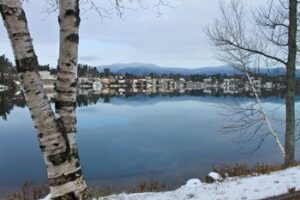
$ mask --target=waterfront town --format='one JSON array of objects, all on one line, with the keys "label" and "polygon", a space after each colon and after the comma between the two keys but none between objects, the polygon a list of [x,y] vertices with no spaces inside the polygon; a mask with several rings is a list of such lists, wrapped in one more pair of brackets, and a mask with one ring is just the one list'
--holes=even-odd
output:
[{"label": "waterfront town", "polygon": [[[107,98],[117,96],[130,96],[139,94],[152,95],[180,95],[215,96],[242,96],[255,97],[251,85],[243,73],[227,73],[217,72],[209,74],[202,73],[186,75],[187,74],[178,74],[166,73],[162,74],[146,73],[143,75],[138,75],[134,73],[122,73],[116,72],[109,68],[104,68],[100,69],[96,67],[83,64],[78,64],[78,95],[99,95]],[[265,97],[272,96],[284,96],[285,86],[285,76],[273,73],[268,74],[258,73],[251,73],[252,82],[258,94]],[[15,67],[12,64],[3,54],[0,58],[6,61],[2,68],[0,84],[0,92],[8,90],[12,92],[21,93],[21,89]],[[55,84],[57,77],[57,70],[47,65],[41,65],[38,69],[44,89],[49,99],[55,99]],[[300,94],[300,82],[298,78],[297,94]]]},{"label": "waterfront town", "polygon": [[[184,93],[187,91],[201,91],[205,94],[209,95],[213,95],[217,93],[227,95],[247,94],[250,96],[254,95],[249,82],[244,76],[240,75],[226,76],[216,75],[208,76],[204,75],[180,76],[167,77],[165,76],[141,76],[139,77],[126,74],[127,75],[113,74],[109,73],[109,69],[105,69],[102,77],[98,76],[80,76],[78,82],[78,86],[79,94],[83,94],[88,91],[92,91],[95,93],[113,95],[124,95],[128,92],[135,93],[142,93],[147,94],[162,93],[164,94],[177,92]],[[266,91],[278,91],[284,89],[283,77],[253,76],[252,81],[258,93]],[[55,98],[55,93],[54,89],[55,87],[56,75],[49,72],[51,71],[40,71],[41,79],[49,98]]]}]

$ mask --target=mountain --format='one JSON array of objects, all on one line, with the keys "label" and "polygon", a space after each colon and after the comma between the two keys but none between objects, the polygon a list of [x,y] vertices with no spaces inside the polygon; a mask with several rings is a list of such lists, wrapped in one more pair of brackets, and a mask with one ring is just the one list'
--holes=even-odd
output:
[{"label": "mountain", "polygon": [[174,73],[172,74],[182,74],[186,75],[197,74],[204,74],[211,75],[219,73],[224,74],[234,74],[241,73],[236,70],[232,68],[227,66],[213,67],[207,67],[192,69],[183,68],[165,67],[161,67],[153,64],[133,63],[127,64],[123,64],[119,63],[121,64],[113,64],[111,65],[99,66],[98,69],[101,73],[102,72],[104,68],[108,68],[114,73],[118,73],[123,74],[128,73],[136,75],[148,75],[152,73],[158,74],[158,75]]},{"label": "mountain", "polygon": [[[158,74],[158,75],[174,73],[172,74],[181,74],[185,75],[200,74],[212,75],[217,74],[224,74],[228,75],[241,74],[241,72],[229,66],[206,67],[197,68],[193,69],[186,68],[164,67],[152,64],[136,63],[122,64],[124,63],[118,63],[116,64],[100,66],[98,67],[98,71],[103,72],[104,67],[105,68],[109,68],[111,72],[116,73],[123,74],[127,73],[137,75],[148,75],[152,73]],[[285,73],[285,69],[283,68],[277,68],[269,69],[265,68],[267,69],[260,69],[259,72],[261,73],[273,75],[281,75]],[[300,78],[300,72],[298,69],[297,73],[297,77]]]}]

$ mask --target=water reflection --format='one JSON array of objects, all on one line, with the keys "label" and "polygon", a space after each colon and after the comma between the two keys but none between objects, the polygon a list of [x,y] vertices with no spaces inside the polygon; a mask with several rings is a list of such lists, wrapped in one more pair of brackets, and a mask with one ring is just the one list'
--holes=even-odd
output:
[{"label": "water reflection", "polygon": [[[205,97],[209,96],[216,97],[245,97],[254,98],[251,92],[246,93],[242,93],[228,94],[221,90],[210,90],[208,94],[206,90],[164,90],[164,92],[156,91],[156,92],[144,90],[140,90],[139,92],[134,92],[130,89],[126,90],[114,89],[107,89],[102,91],[84,90],[78,90],[77,103],[78,107],[85,106],[96,104],[102,98],[104,103],[110,103],[112,98],[122,98],[129,99],[132,97],[140,97],[142,96],[151,98],[164,97],[181,97],[185,96],[200,97]],[[261,94],[260,94],[262,98],[274,97],[278,97],[283,98],[284,96],[284,91],[265,90],[261,90]],[[50,96],[54,98],[54,93],[49,93],[49,97]]]},{"label": "water reflection", "polygon": [[[249,150],[256,148],[256,141],[241,146],[234,141],[239,141],[239,135],[222,135],[220,129],[228,119],[221,114],[217,105],[234,101],[246,104],[255,100],[250,94],[238,94],[231,96],[218,93],[208,94],[200,90],[176,91],[160,93],[131,92],[121,93],[115,90],[110,92],[97,92],[90,90],[83,90],[78,92],[78,134],[77,139],[80,150],[83,168],[90,185],[109,186],[120,188],[135,185],[142,181],[154,179],[173,185],[180,184],[190,178],[201,177],[211,170],[212,165],[225,163],[230,164],[245,162],[252,163],[259,162],[282,162],[282,158],[272,138],[266,140],[263,147],[253,154],[248,154]],[[22,94],[7,93],[1,93],[1,116],[6,120],[0,120],[0,193],[2,188],[9,188],[21,186],[25,181],[43,182],[47,180],[42,159],[29,113],[25,106],[25,100]],[[284,101],[283,94],[269,92],[262,93],[264,104],[268,110],[280,107],[273,116],[280,117],[284,116]],[[278,129],[283,128],[282,124],[278,124]],[[299,108],[299,101],[296,106]]]},{"label": "water reflection", "polygon": [[[110,103],[111,99],[116,98],[123,98],[128,99],[131,97],[144,96],[152,98],[161,97],[178,97],[187,96],[204,97],[208,96],[219,97],[245,97],[254,98],[252,92],[244,93],[239,93],[231,94],[225,93],[221,90],[210,90],[209,93],[205,90],[165,90],[162,92],[158,91],[154,92],[153,91],[141,90],[138,92],[134,92],[130,89],[126,90],[122,90],[118,89],[108,89],[100,91],[78,89],[77,106],[79,107],[91,105],[96,104],[102,98],[104,103]],[[25,108],[26,104],[25,98],[21,92],[9,91],[0,92],[0,115],[5,121],[10,113],[14,106]],[[276,97],[284,98],[284,91],[272,90],[261,90],[260,94],[261,98]],[[54,89],[47,89],[46,93],[50,101],[54,102],[55,97],[55,93]]]},{"label": "water reflection", "polygon": [[22,93],[20,92],[4,91],[2,92],[0,92],[0,116],[5,120],[7,120],[7,118],[11,111],[15,107],[19,107],[23,108],[26,106],[26,102]]}]

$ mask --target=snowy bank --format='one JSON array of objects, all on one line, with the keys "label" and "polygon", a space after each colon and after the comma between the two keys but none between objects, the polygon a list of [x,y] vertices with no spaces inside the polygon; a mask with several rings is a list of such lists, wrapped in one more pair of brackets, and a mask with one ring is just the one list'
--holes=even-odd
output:
[{"label": "snowy bank", "polygon": [[[226,179],[222,182],[218,182],[210,184],[204,183],[197,179],[188,180],[187,184],[174,191],[154,193],[149,193],[123,194],[108,196],[109,197],[93,198],[100,200],[188,200],[214,200],[218,199],[223,200],[223,199],[234,200],[239,199],[248,200],[261,199],[269,197],[276,196],[287,193],[289,189],[295,188],[296,190],[300,190],[300,166],[291,168],[271,173],[268,175],[263,175],[251,177],[239,178],[240,177]],[[43,199],[46,200],[50,200],[50,197]]]}]

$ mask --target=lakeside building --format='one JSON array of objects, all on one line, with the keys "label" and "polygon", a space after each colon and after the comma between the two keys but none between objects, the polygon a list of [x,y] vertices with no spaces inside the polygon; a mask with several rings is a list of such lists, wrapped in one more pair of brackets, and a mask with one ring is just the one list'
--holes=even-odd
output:
[{"label": "lakeside building", "polygon": [[46,89],[54,89],[55,85],[55,83],[57,79],[56,75],[53,75],[49,72],[51,71],[39,71],[39,72],[43,86]]},{"label": "lakeside building", "polygon": [[[135,93],[143,93],[147,94],[162,93],[170,93],[176,91],[182,93],[186,91],[193,91],[197,90],[209,95],[217,93],[222,94],[234,95],[239,94],[248,93],[253,95],[250,82],[246,78],[241,76],[226,77],[215,76],[203,77],[193,81],[189,78],[177,77],[176,78],[154,77],[147,76],[138,78],[134,77],[129,78],[123,75],[114,75],[107,71],[107,76],[102,78],[98,77],[79,77],[78,82],[78,89],[85,90],[92,90],[95,92],[103,94],[119,94],[123,95],[128,91]],[[285,88],[284,82],[272,78],[268,78],[256,77],[258,78],[251,77],[254,86],[259,93],[263,90],[276,90]],[[40,71],[42,82],[47,93],[52,93],[54,97],[55,92],[54,90],[57,77],[48,71]]]}]

